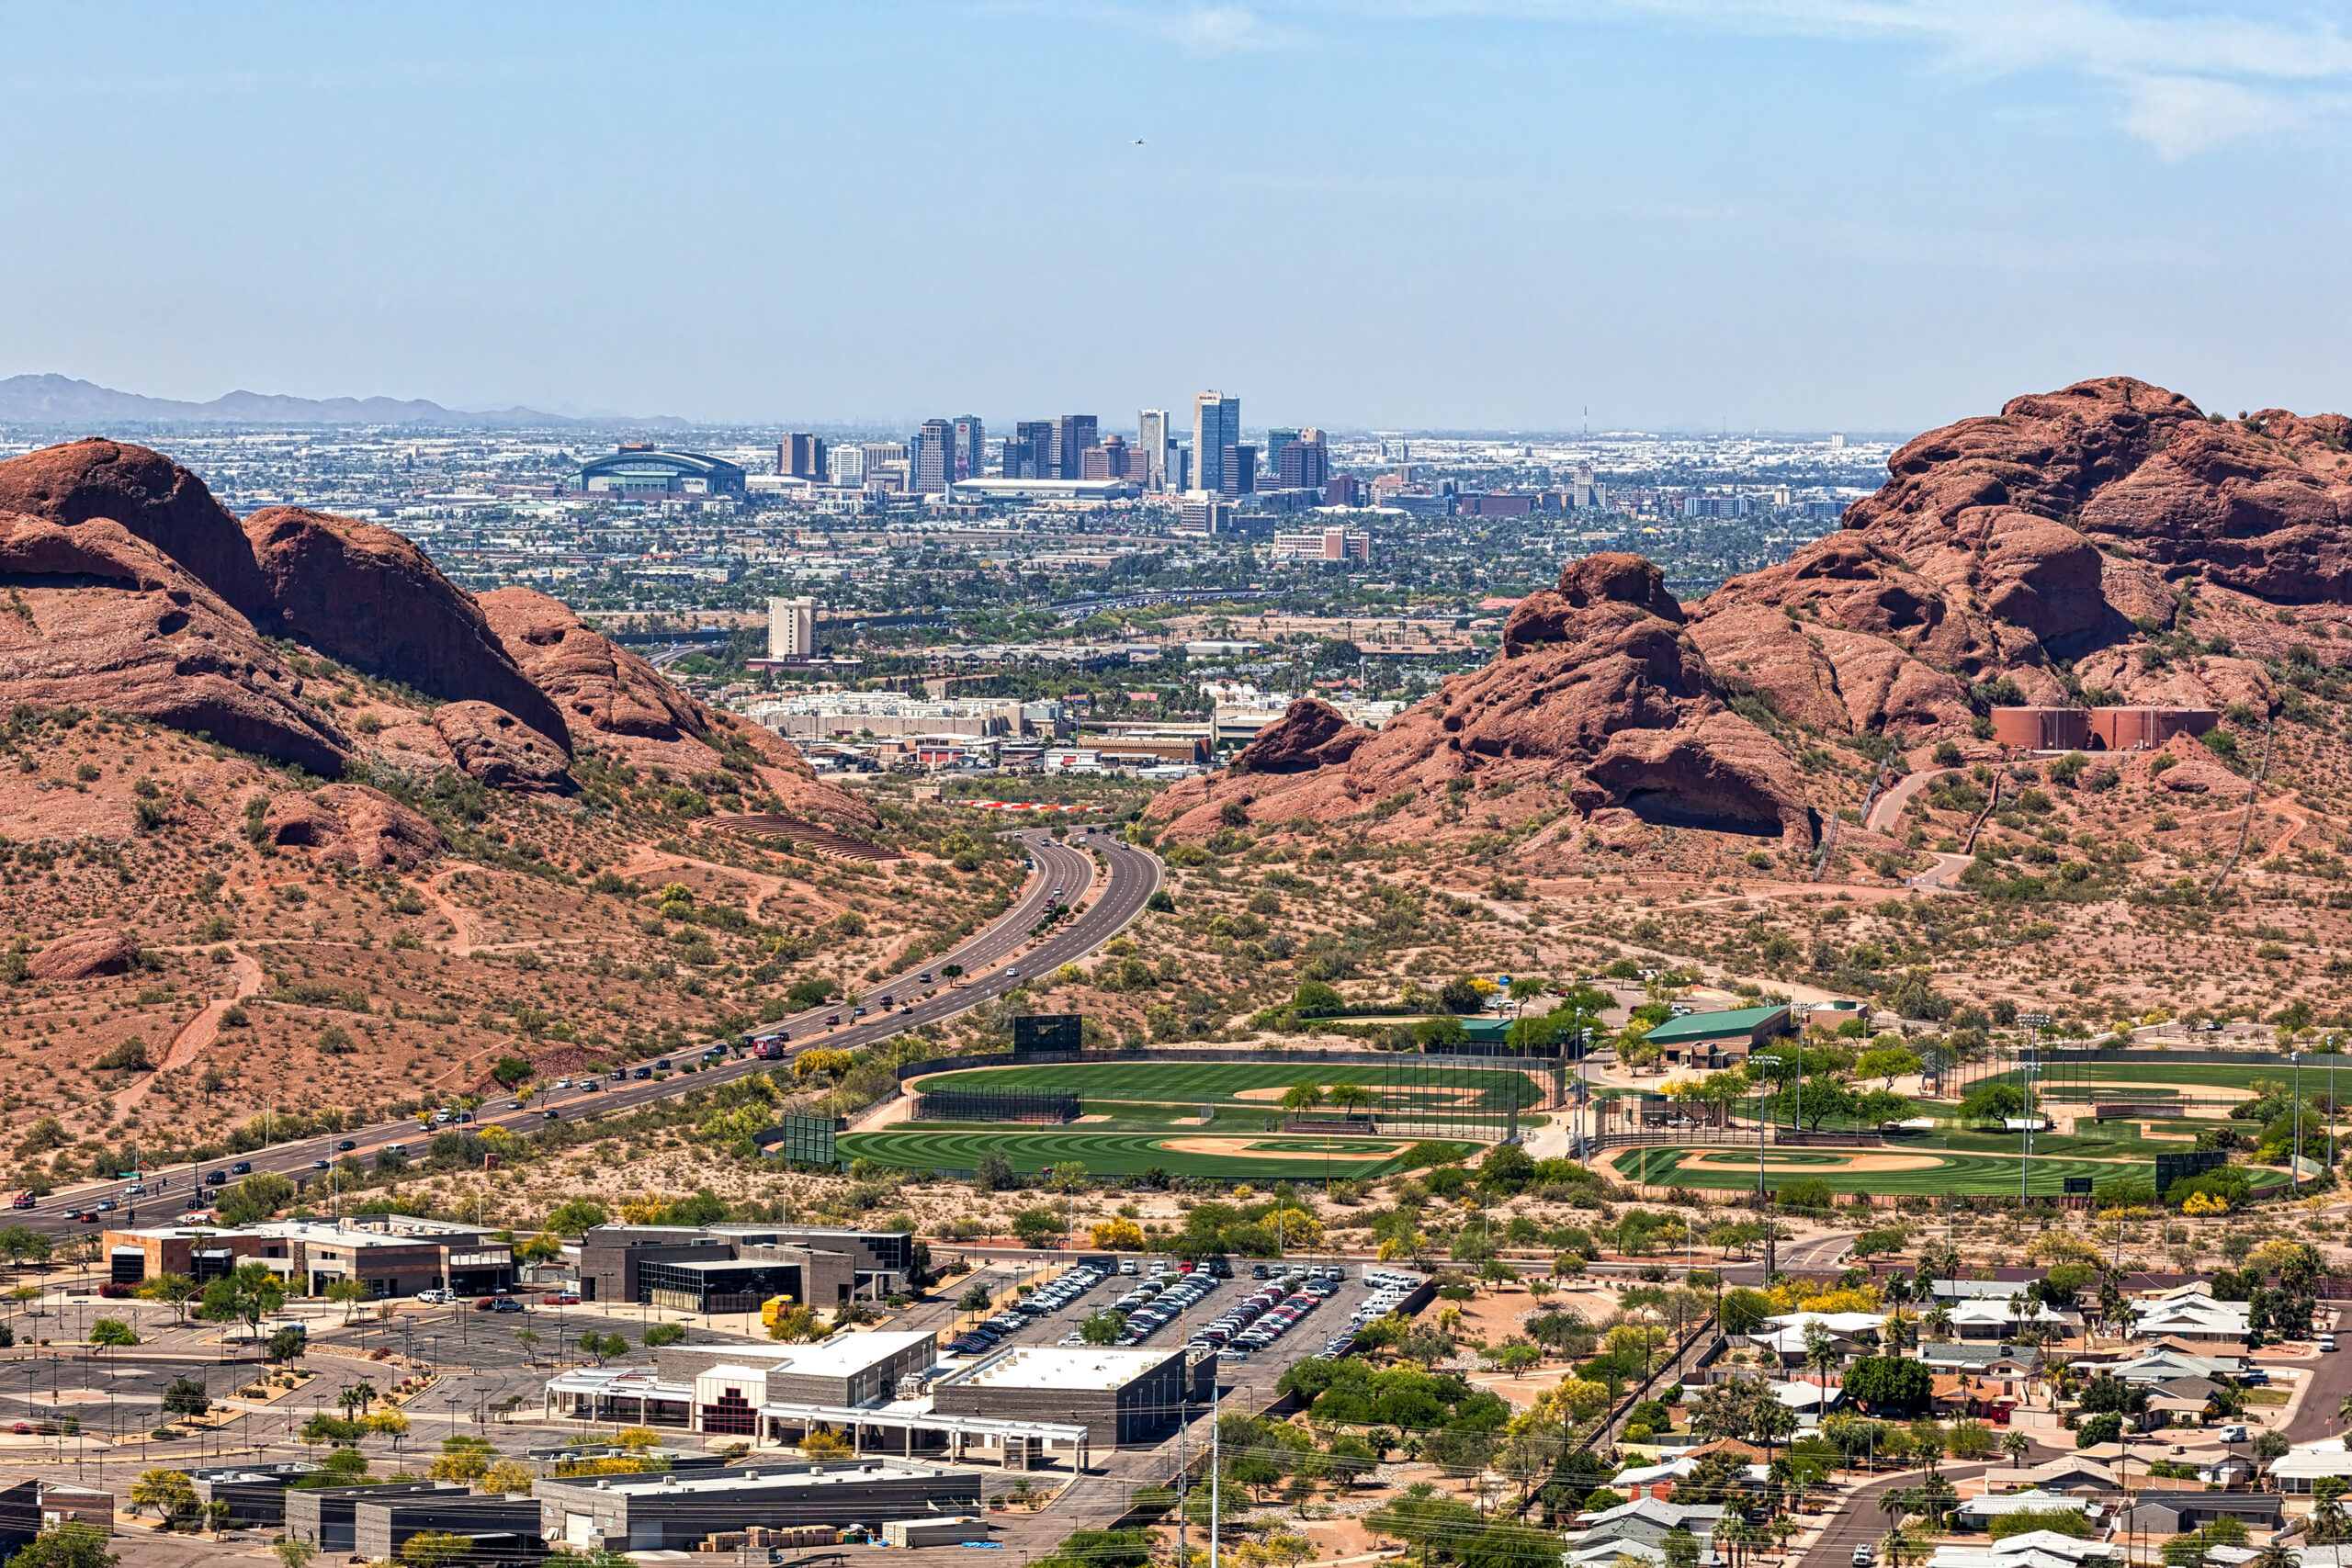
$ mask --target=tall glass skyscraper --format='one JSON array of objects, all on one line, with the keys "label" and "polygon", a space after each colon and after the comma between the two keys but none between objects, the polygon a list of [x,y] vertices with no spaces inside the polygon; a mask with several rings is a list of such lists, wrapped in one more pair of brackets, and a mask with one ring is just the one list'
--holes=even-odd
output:
[{"label": "tall glass skyscraper", "polygon": [[1195,396],[1194,406],[1193,488],[1221,494],[1225,488],[1224,456],[1227,448],[1240,444],[1239,399],[1209,390]]}]

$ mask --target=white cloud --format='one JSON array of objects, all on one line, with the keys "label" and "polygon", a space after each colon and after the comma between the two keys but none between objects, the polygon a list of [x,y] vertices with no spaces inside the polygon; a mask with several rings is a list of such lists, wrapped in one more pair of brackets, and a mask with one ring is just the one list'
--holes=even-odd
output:
[{"label": "white cloud", "polygon": [[2190,0],[2159,8],[2116,0],[1333,0],[1322,9],[1363,16],[1465,16],[1565,19],[1635,16],[1665,17],[1696,29],[1883,41],[1927,50],[1947,69],[1989,76],[2035,74],[2088,82],[2107,95],[2117,124],[2168,159],[2182,158],[2230,140],[2284,129],[2342,111],[2352,96],[2352,39],[2333,14],[2273,7],[2258,10]]},{"label": "white cloud", "polygon": [[1245,6],[1228,5],[1193,6],[1169,16],[1153,17],[1150,27],[1190,54],[1212,57],[1260,51],[1286,47],[1297,40],[1293,30],[1275,26]]}]

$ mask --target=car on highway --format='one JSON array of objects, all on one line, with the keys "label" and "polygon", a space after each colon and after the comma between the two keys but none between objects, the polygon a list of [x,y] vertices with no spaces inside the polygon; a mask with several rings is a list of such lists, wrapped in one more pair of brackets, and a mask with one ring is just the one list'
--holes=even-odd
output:
[{"label": "car on highway", "polygon": [[1017,967],[1006,969],[1005,974],[1005,978],[1019,978],[1020,972]]},{"label": "car on highway", "polygon": [[652,1076],[652,1068],[641,1066],[634,1069],[629,1076],[634,1079],[639,1080],[650,1079]]},{"label": "car on highway", "polygon": [[598,1093],[603,1091],[603,1085],[601,1081],[594,1078],[582,1080],[579,1087],[582,1093]]},{"label": "car on highway", "polygon": [[36,1206],[37,1200],[32,1192],[28,1190],[17,1193],[11,1200],[11,1208],[18,1210],[30,1210]]},{"label": "car on highway", "polygon": [[217,1168],[206,1174],[203,1179],[206,1186],[217,1186],[225,1185],[229,1179],[226,1172]]},{"label": "car on highway", "polygon": [[141,1184],[134,1183],[126,1187],[122,1195],[127,1198],[135,1198],[146,1196],[147,1191],[146,1187]]},{"label": "car on highway", "polygon": [[313,1159],[311,1168],[322,1170],[331,1168],[331,1161],[323,1157]]},{"label": "car on highway", "polygon": [[673,1069],[673,1064],[671,1058],[660,1058],[653,1063],[653,1066],[656,1071],[667,1072]]},{"label": "car on highway", "polygon": [[395,1142],[383,1146],[379,1153],[403,1158],[407,1156],[409,1152],[406,1144]]},{"label": "car on highway", "polygon": [[931,971],[923,971],[919,976],[919,983],[926,985],[933,984],[933,976]]},{"label": "car on highway", "polygon": [[484,1303],[489,1310],[499,1313],[521,1313],[527,1310],[523,1303],[511,1298],[503,1297],[491,1300]]},{"label": "car on highway", "polygon": [[116,1200],[109,1198],[100,1201],[96,1206],[96,1210],[100,1213],[114,1212],[121,1206]]},{"label": "car on highway", "polygon": [[238,1161],[230,1168],[232,1174],[241,1176],[249,1174],[253,1171],[253,1167],[250,1161]]},{"label": "car on highway", "polygon": [[75,1222],[85,1224],[95,1224],[100,1223],[99,1213],[95,1210],[80,1212],[74,1215]]},{"label": "car on highway", "polygon": [[554,1087],[557,1090],[566,1090],[573,1088],[573,1080],[569,1077],[558,1079]]},{"label": "car on highway", "polygon": [[351,1152],[356,1150],[357,1146],[356,1141],[351,1139],[343,1139],[336,1143],[335,1147],[338,1152]]}]

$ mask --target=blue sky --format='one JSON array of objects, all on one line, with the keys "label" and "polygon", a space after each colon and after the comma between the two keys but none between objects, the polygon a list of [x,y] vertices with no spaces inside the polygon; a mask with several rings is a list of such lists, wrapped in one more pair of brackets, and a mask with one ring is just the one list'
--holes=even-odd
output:
[{"label": "blue sky", "polygon": [[1416,0],[540,6],[15,7],[1,65],[0,374],[51,370],[152,394],[205,399],[233,388],[806,423],[1099,411],[1107,429],[1212,385],[1241,395],[1248,422],[1425,428],[1615,426],[1917,429],[2081,377],[2127,371],[2220,407],[2346,407],[2345,187],[2352,47],[2335,9],[2104,0]]}]

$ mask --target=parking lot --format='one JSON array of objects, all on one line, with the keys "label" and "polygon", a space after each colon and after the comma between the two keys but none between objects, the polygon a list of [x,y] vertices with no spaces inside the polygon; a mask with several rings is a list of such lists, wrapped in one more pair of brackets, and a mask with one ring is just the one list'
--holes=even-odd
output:
[{"label": "parking lot", "polygon": [[1272,1399],[1282,1372],[1302,1359],[1344,1353],[1356,1325],[1395,1308],[1420,1281],[1420,1277],[1380,1265],[1233,1263],[1227,1278],[1163,1258],[1087,1258],[1023,1299],[1048,1309],[959,1319],[959,1326],[976,1321],[992,1322],[1001,1330],[991,1339],[945,1337],[944,1365],[967,1365],[1008,1346],[1080,1344],[1080,1325],[1096,1313],[1117,1310],[1128,1315],[1127,1332],[1114,1342],[1117,1347],[1171,1351],[1190,1346],[1217,1354],[1219,1384],[1244,1393],[1253,1407]]}]

